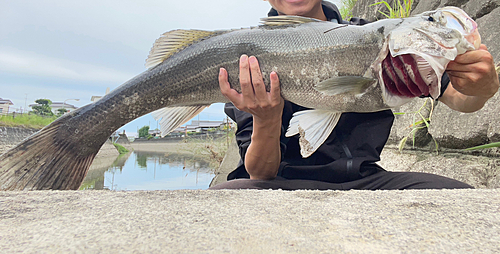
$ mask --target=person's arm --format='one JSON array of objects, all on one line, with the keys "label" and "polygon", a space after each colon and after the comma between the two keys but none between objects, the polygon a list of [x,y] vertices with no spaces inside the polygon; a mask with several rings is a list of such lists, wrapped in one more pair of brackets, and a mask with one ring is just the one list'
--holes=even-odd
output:
[{"label": "person's arm", "polygon": [[495,70],[495,66],[491,55],[487,50],[486,46],[483,43],[478,50],[466,52],[467,53],[457,56],[455,60],[449,63],[446,71],[450,79],[450,82],[442,97],[439,100],[454,110],[466,113],[474,112],[482,108],[488,99],[494,96],[499,87],[499,82],[498,75]]},{"label": "person's arm", "polygon": [[281,121],[284,101],[280,93],[279,80],[276,72],[271,72],[270,76],[271,86],[270,92],[267,92],[265,86],[257,59],[254,56],[248,57],[244,54],[240,59],[240,76],[241,94],[229,86],[227,70],[221,68],[219,75],[219,83],[222,94],[228,98],[237,109],[253,114],[253,131],[250,144],[247,150],[244,163],[247,171],[251,179],[261,179],[266,180],[276,178],[281,160],[280,140],[281,128]]}]

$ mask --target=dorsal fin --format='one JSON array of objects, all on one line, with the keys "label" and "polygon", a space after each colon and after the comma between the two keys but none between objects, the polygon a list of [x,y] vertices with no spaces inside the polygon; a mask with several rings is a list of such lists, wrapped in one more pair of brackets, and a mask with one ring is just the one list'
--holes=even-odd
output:
[{"label": "dorsal fin", "polygon": [[301,24],[313,22],[324,22],[324,21],[312,18],[297,16],[288,16],[285,15],[281,16],[273,16],[269,17],[261,18],[261,22],[263,25],[270,26],[280,26],[284,25]]},{"label": "dorsal fin", "polygon": [[148,69],[156,66],[177,52],[199,40],[208,37],[218,32],[198,30],[174,30],[165,33],[159,38],[155,41],[147,59],[145,65]]}]

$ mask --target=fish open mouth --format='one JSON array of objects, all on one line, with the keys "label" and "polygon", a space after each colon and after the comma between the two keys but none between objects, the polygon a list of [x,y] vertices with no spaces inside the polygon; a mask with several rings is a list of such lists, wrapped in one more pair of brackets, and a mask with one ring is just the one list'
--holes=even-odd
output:
[{"label": "fish open mouth", "polygon": [[408,54],[399,55],[394,57],[388,52],[381,64],[381,75],[385,87],[392,95],[412,98],[422,96],[429,96],[431,92],[430,93],[431,86],[437,85],[438,80],[439,80],[435,72],[428,62],[418,55]]}]

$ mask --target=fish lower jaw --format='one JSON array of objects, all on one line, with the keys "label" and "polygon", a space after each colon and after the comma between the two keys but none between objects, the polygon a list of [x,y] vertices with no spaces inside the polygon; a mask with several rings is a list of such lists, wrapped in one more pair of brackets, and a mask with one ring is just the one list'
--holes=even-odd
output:
[{"label": "fish lower jaw", "polygon": [[394,96],[398,96],[402,97],[411,98],[422,96],[429,96],[437,85],[439,80],[433,68],[420,56],[409,54],[394,56],[388,53],[381,63],[380,78],[387,92]]}]

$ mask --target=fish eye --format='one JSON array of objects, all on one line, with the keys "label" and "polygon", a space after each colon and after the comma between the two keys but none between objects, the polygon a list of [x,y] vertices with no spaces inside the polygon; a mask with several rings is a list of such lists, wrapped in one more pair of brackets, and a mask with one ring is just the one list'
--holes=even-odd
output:
[{"label": "fish eye", "polygon": [[428,17],[428,21],[433,22],[434,22],[434,18],[430,16]]}]

